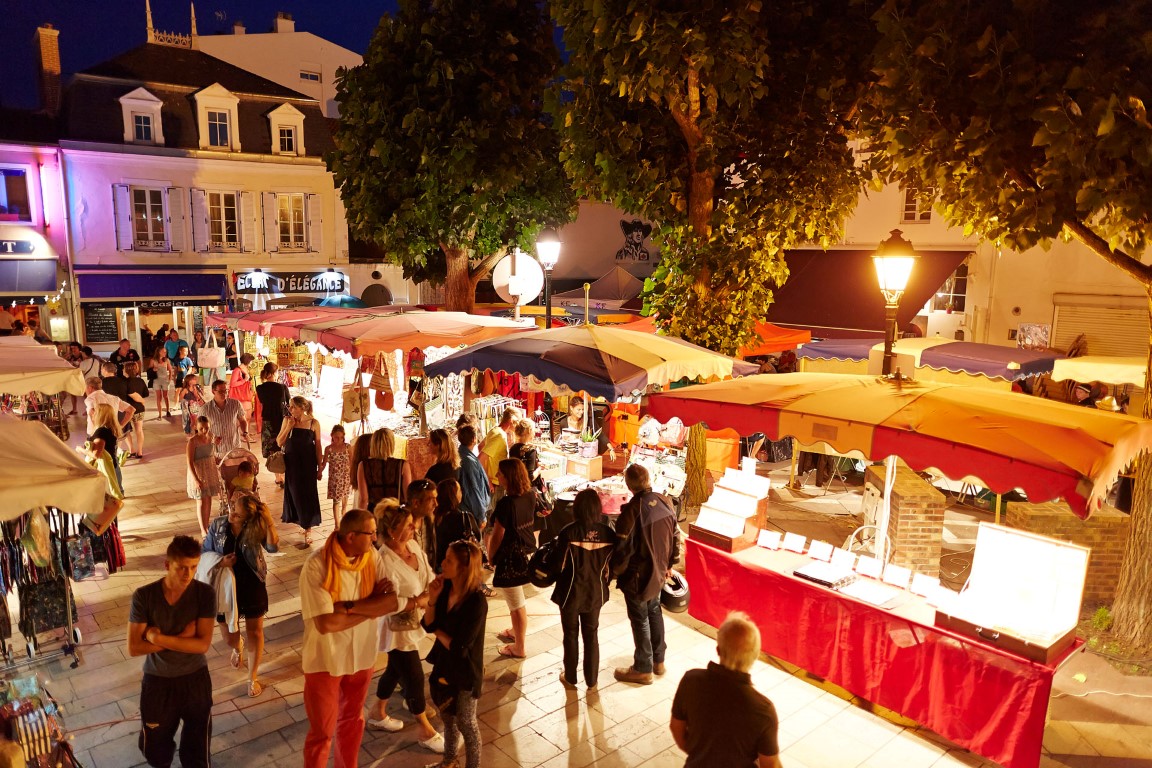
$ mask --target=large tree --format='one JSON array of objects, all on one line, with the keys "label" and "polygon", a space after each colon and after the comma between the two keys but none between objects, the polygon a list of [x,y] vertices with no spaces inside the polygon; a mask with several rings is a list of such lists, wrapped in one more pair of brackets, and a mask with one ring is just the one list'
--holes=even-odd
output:
[{"label": "large tree", "polygon": [[551,104],[563,139],[563,163],[583,195],[608,201],[658,224],[661,264],[646,286],[646,303],[674,335],[730,354],[754,336],[754,325],[772,302],[772,288],[786,280],[785,250],[807,240],[827,245],[839,239],[843,220],[859,198],[860,180],[845,134],[871,29],[863,12],[846,2],[785,0],[770,3],[717,0],[630,2],[623,0],[554,0],[549,4],[571,56]]},{"label": "large tree", "polygon": [[476,284],[508,249],[517,245],[529,250],[540,227],[561,225],[575,217],[576,197],[558,161],[558,140],[542,109],[543,95],[559,64],[551,22],[536,0],[401,0],[397,14],[383,16],[361,65],[343,72],[336,83],[341,119],[328,162],[340,189],[353,236],[376,243],[411,276],[444,284],[448,309],[470,311],[474,305]]},{"label": "large tree", "polygon": [[[938,210],[971,231],[1020,251],[1061,238],[1076,240],[1139,283],[1152,300],[1152,267],[1143,262],[1152,210],[1152,128],[1146,110],[1152,79],[1152,4],[1146,0],[1115,0],[1105,3],[1065,0],[890,0],[874,16],[881,35],[872,61],[878,80],[861,107],[861,128],[872,149],[871,164],[883,180],[905,182],[936,195]],[[1131,526],[1113,610],[1115,632],[1135,648],[1152,650],[1152,461],[1140,461]],[[1146,402],[1144,417],[1152,416],[1152,399]]]}]

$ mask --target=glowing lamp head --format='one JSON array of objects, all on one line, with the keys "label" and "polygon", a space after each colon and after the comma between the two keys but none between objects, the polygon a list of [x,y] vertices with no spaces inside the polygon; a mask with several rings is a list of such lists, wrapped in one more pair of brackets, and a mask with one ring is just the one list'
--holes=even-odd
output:
[{"label": "glowing lamp head", "polygon": [[891,236],[879,245],[873,257],[879,286],[888,303],[897,303],[907,286],[917,255],[909,242],[903,238],[900,229],[891,230]]},{"label": "glowing lamp head", "polygon": [[559,259],[561,248],[561,242],[556,231],[551,228],[544,228],[537,237],[536,248],[539,261],[544,270],[551,271],[556,265]]}]

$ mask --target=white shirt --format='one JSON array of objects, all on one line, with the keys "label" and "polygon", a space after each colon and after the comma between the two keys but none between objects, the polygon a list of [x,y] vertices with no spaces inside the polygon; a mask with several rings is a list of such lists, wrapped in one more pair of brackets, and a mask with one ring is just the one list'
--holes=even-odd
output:
[{"label": "white shirt", "polygon": [[[385,544],[379,551],[388,577],[396,588],[400,608],[403,609],[407,599],[415,597],[425,592],[435,575],[432,571],[422,547],[413,539],[407,543],[407,549],[416,556],[417,566],[415,570]],[[381,629],[379,650],[385,652],[395,649],[402,651],[418,650],[419,644],[428,634],[421,628],[393,632],[389,627],[388,618],[380,621]]]},{"label": "white shirt", "polygon": [[126,404],[123,400],[102,390],[96,390],[85,397],[85,407],[87,419],[87,430],[86,434],[90,436],[94,432],[95,428],[92,418],[97,405],[104,404],[111,405],[116,413],[117,422],[122,422],[121,414],[128,408],[135,409],[130,404]]},{"label": "white shirt", "polygon": [[13,314],[9,312],[7,308],[0,307],[0,330],[12,330],[16,318]]},{"label": "white shirt", "polygon": [[[334,676],[350,675],[374,667],[377,655],[378,639],[377,621],[367,620],[355,626],[338,632],[323,634],[317,629],[314,617],[335,612],[332,595],[323,586],[326,569],[324,549],[313,552],[306,560],[300,573],[299,586],[304,633],[301,657],[303,673],[325,672]],[[341,571],[340,601],[355,600],[368,595],[360,595],[360,574],[350,571]],[[377,552],[370,552],[373,558],[377,581],[386,578],[384,563]]]}]

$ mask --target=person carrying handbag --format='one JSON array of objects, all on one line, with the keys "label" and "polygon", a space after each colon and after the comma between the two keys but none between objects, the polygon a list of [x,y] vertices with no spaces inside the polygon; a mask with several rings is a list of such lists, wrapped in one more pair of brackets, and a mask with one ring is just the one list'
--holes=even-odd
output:
[{"label": "person carrying handbag", "polygon": [[512,627],[497,636],[506,642],[498,651],[501,656],[520,659],[526,656],[527,613],[523,585],[530,582],[529,560],[535,549],[535,537],[533,532],[535,517],[535,496],[524,464],[518,458],[500,460],[495,478],[505,491],[505,495],[497,502],[492,521],[492,533],[489,539],[488,552],[495,569],[493,586],[498,588],[508,605]]}]

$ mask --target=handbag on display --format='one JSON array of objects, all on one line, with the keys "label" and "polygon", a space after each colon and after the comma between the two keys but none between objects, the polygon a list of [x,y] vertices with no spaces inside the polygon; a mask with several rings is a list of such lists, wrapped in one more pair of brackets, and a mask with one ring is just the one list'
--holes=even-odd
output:
[{"label": "handbag on display", "polygon": [[20,608],[19,630],[28,639],[37,634],[67,626],[68,622],[67,604],[71,602],[71,618],[73,623],[77,621],[76,603],[69,599],[70,585],[66,577],[61,575],[38,582],[19,583],[18,588]]},{"label": "handbag on display", "polygon": [[382,410],[389,411],[393,410],[395,403],[394,393],[391,390],[387,391],[376,390],[374,402],[377,408]]},{"label": "handbag on display", "polygon": [[426,398],[423,388],[423,379],[420,379],[421,383],[410,392],[408,399],[409,404],[414,408],[418,408],[426,402]]},{"label": "handbag on display", "polygon": [[284,453],[278,450],[268,456],[266,460],[266,466],[269,472],[276,474],[283,474],[286,470],[286,465]]},{"label": "handbag on display", "polygon": [[70,565],[70,574],[73,581],[79,581],[93,576],[95,572],[95,564],[90,537],[83,535],[72,535],[66,541],[68,558]]},{"label": "handbag on display", "polygon": [[225,363],[225,349],[217,345],[215,332],[209,331],[206,345],[199,350],[197,358],[198,367],[203,368],[215,369],[223,367]]},{"label": "handbag on display", "polygon": [[375,365],[369,383],[369,388],[381,392],[392,392],[392,387],[387,365],[385,361],[384,353],[377,353],[375,361]]},{"label": "handbag on display", "polygon": [[360,386],[354,384],[343,391],[341,422],[352,422],[364,420],[368,417],[370,406],[368,391]]}]

